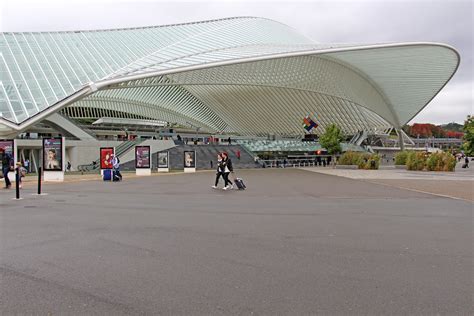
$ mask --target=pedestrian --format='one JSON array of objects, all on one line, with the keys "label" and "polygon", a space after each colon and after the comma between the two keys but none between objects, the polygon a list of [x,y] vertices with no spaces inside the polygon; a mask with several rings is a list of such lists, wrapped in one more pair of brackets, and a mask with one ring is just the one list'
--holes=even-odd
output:
[{"label": "pedestrian", "polygon": [[72,166],[70,161],[68,161],[67,164],[67,171],[70,172],[71,170],[71,168]]},{"label": "pedestrian", "polygon": [[233,189],[233,184],[231,180],[229,178],[230,173],[233,173],[233,168],[231,159],[229,158],[227,153],[223,152],[225,153],[222,153],[222,166],[221,168],[223,173],[223,177],[225,182],[224,190]]},{"label": "pedestrian", "polygon": [[[113,169],[112,180],[115,181],[122,181],[122,176],[120,172],[120,160],[117,156],[113,154],[112,157],[112,163]],[[117,180],[116,179],[117,177]]]},{"label": "pedestrian", "polygon": [[30,162],[28,158],[26,159],[25,159],[24,163],[24,167],[27,173],[28,172],[29,174],[30,170]]},{"label": "pedestrian", "polygon": [[11,182],[9,179],[8,173],[13,170],[13,158],[11,154],[6,152],[3,148],[0,148],[0,153],[2,156],[2,173],[4,178],[5,184],[5,189],[9,189],[11,186]]},{"label": "pedestrian", "polygon": [[228,137],[228,145],[231,145],[231,139],[232,138]]},{"label": "pedestrian", "polygon": [[213,169],[213,160],[210,160],[210,168]]},{"label": "pedestrian", "polygon": [[241,154],[240,150],[237,150],[236,155],[238,160],[240,160],[241,156]]},{"label": "pedestrian", "polygon": [[17,162],[16,165],[17,170],[18,168],[18,172],[19,178],[18,177],[19,184],[19,188],[22,188],[22,178],[26,176],[26,168],[22,166],[21,162]]},{"label": "pedestrian", "polygon": [[469,159],[466,155],[464,160],[465,164],[465,168],[469,168]]},{"label": "pedestrian", "polygon": [[224,178],[223,174],[222,163],[223,159],[221,154],[219,153],[218,152],[217,159],[217,167],[216,174],[215,183],[212,187],[212,188],[217,189],[218,187],[219,180],[221,176]]}]

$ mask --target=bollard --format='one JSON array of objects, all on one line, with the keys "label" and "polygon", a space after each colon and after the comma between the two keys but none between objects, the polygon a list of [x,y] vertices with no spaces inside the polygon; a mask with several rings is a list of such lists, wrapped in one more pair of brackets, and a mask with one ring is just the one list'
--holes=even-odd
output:
[{"label": "bollard", "polygon": [[41,172],[42,170],[40,166],[38,169],[38,190],[37,194],[40,195],[41,195]]},{"label": "bollard", "polygon": [[19,167],[17,167],[16,170],[15,181],[16,179],[16,198],[17,200],[20,199],[20,180]]}]

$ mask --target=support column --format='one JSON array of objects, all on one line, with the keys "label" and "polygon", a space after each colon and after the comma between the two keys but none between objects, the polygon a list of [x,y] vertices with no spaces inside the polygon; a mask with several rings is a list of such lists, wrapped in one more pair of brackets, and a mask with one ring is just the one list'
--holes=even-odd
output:
[{"label": "support column", "polygon": [[397,132],[399,140],[399,146],[401,151],[405,150],[404,142],[403,138],[403,134],[401,129],[397,129]]}]

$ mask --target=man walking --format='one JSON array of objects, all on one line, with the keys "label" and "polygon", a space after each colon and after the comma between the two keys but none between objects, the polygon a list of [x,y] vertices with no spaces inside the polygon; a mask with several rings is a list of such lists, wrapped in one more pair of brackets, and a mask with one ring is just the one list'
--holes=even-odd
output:
[{"label": "man walking", "polygon": [[5,189],[9,189],[11,186],[11,182],[8,176],[9,171],[13,170],[13,157],[2,148],[0,148],[0,153],[2,156],[2,173],[4,178],[5,184]]}]

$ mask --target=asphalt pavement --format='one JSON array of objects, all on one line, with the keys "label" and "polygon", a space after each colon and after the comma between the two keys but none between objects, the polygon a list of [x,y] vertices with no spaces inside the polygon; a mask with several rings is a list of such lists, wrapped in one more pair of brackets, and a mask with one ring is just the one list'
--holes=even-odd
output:
[{"label": "asphalt pavement", "polygon": [[0,190],[0,314],[75,315],[286,315],[319,314],[323,315],[386,314],[463,315],[472,314],[473,268],[473,203],[380,185],[361,180],[351,179],[293,169],[275,170],[251,170],[239,172],[249,188],[245,191],[227,191],[211,189],[214,173],[178,174],[125,179],[120,183],[106,183],[99,181],[79,181],[72,183],[44,185],[45,196],[33,196],[36,187],[30,184],[22,192],[22,200],[16,201],[12,190]]}]

